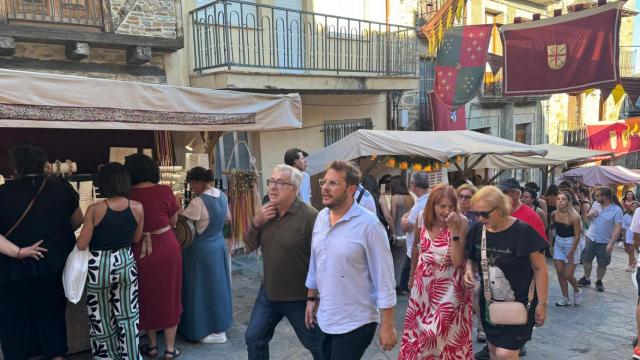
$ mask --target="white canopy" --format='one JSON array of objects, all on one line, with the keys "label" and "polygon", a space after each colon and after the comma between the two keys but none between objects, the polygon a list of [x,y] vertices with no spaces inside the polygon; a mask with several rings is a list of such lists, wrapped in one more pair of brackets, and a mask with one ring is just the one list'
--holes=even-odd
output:
[{"label": "white canopy", "polygon": [[216,90],[101,79],[0,69],[0,127],[19,127],[99,129],[166,130],[212,131],[260,131],[299,128],[301,124],[301,102],[298,94],[279,95],[257,94],[224,90]]},{"label": "white canopy", "polygon": [[312,175],[322,172],[329,163],[334,160],[351,160],[364,156],[381,155],[399,155],[432,158],[443,162],[458,155],[477,155],[494,154],[520,156],[545,155],[548,150],[468,130],[456,131],[400,131],[378,130],[358,130],[335,143],[310,155],[308,159],[307,172]]},{"label": "white canopy", "polygon": [[[473,168],[480,169],[489,168],[496,169],[512,169],[535,168],[551,166],[559,166],[566,167],[568,163],[583,162],[595,157],[613,155],[610,152],[558,145],[548,144],[534,145],[549,151],[544,157],[540,156],[519,157],[508,155],[498,155],[490,154],[481,159]],[[476,156],[471,156],[470,163],[480,157]]]},{"label": "white canopy", "polygon": [[640,183],[640,171],[630,169],[620,166],[592,166],[588,167],[575,168],[563,173],[557,180],[558,182],[569,179],[575,179],[588,186],[605,186],[623,184],[630,184],[635,185]]}]

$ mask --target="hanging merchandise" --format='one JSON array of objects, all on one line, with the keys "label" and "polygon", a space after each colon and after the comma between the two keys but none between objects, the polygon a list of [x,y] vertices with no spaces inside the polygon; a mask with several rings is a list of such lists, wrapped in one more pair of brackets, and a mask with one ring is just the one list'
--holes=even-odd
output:
[{"label": "hanging merchandise", "polygon": [[625,0],[545,19],[521,23],[503,25],[500,29],[503,41],[504,65],[503,96],[545,95],[574,92],[594,87],[612,87],[620,81],[619,66],[619,40],[622,10]]},{"label": "hanging merchandise", "polygon": [[[238,141],[234,145],[233,149],[229,158],[232,159],[239,145],[244,145],[250,157],[250,161],[251,170],[235,169],[229,169],[229,166],[224,173],[227,178],[227,193],[231,217],[230,238],[229,250],[232,251],[239,247],[243,244],[243,238],[245,233],[249,228],[254,215],[256,214],[261,205],[261,200],[258,192],[259,174],[255,166],[255,159],[251,154],[250,150],[246,142],[242,141]],[[228,165],[232,161],[227,161]]]},{"label": "hanging merchandise", "polygon": [[[434,93],[450,112],[454,112],[466,103],[472,100],[479,92],[484,80],[488,50],[493,24],[474,25],[451,28],[446,34],[442,43],[438,49],[436,62],[435,73]],[[454,129],[465,129],[456,127]]]},{"label": "hanging merchandise", "polygon": [[386,161],[385,164],[388,167],[395,168],[397,163],[396,159],[392,157],[388,156]]},{"label": "hanging merchandise", "polygon": [[165,130],[160,131],[154,131],[154,140],[156,149],[156,153],[158,161],[161,166],[171,166],[175,164],[175,159],[173,147],[173,142],[172,137],[170,132]]}]

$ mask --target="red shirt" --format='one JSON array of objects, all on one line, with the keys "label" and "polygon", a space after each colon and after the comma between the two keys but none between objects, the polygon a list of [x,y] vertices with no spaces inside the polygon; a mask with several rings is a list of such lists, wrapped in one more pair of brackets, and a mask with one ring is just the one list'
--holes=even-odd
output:
[{"label": "red shirt", "polygon": [[544,239],[548,241],[543,221],[535,211],[525,204],[521,204],[516,210],[512,212],[511,216],[512,216],[528,224],[540,234]]}]

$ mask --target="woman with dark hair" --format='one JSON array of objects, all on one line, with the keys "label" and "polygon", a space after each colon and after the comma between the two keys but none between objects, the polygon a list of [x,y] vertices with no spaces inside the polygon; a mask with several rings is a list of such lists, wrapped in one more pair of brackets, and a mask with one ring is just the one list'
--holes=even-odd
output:
[{"label": "woman with dark hair", "polygon": [[534,189],[525,187],[522,193],[522,197],[521,199],[522,203],[528,206],[536,212],[541,219],[546,230],[548,228],[547,215],[540,206],[538,199],[538,194]]},{"label": "woman with dark hair", "polygon": [[138,241],[142,233],[144,219],[142,204],[128,199],[131,188],[131,179],[124,166],[114,162],[104,166],[99,170],[98,181],[100,192],[106,199],[89,206],[86,211],[84,224],[77,242],[78,249],[83,250],[88,247],[90,252],[88,274],[86,283],[88,316],[90,325],[91,345],[93,359],[111,359],[136,360],[140,359],[138,330],[139,316],[137,267],[131,247],[133,243]]},{"label": "woman with dark hair", "polygon": [[131,176],[132,186],[130,198],[141,203],[144,208],[144,223],[142,240],[134,245],[134,253],[138,269],[140,316],[140,330],[145,330],[150,341],[141,347],[141,352],[144,356],[153,358],[158,355],[156,331],[163,329],[166,343],[165,358],[174,358],[180,355],[181,351],[175,347],[175,337],[182,310],[182,260],[181,247],[172,229],[177,222],[179,209],[176,199],[170,187],[159,184],[159,168],[151,158],[143,154],[134,154],[125,158],[125,167]]},{"label": "woman with dark hair", "polygon": [[623,209],[623,211],[627,211],[632,205],[633,203],[637,201],[634,192],[630,190],[629,190],[627,191],[626,191],[624,196],[620,201],[622,205]]},{"label": "woman with dark hair", "polygon": [[421,230],[419,249],[419,255],[412,258],[418,258],[417,265],[412,267],[413,284],[405,321],[399,359],[447,359],[452,358],[469,360],[474,358],[471,340],[472,320],[472,304],[470,288],[466,288],[463,282],[466,238],[468,224],[466,218],[458,212],[456,192],[453,187],[441,183],[432,190],[423,213],[424,225]]},{"label": "woman with dark hair", "polygon": [[[402,239],[406,241],[406,235],[402,228],[402,218],[414,206],[414,201],[408,190],[404,180],[401,176],[395,176],[391,178],[390,188],[391,198],[388,204],[385,197],[385,204],[390,206],[391,210],[389,216],[392,222],[390,226],[394,240]],[[411,262],[410,258],[406,256],[400,276],[399,283],[396,289],[398,294],[405,295],[409,293],[409,282]]]},{"label": "woman with dark hair", "polygon": [[214,178],[212,171],[199,167],[195,167],[187,172],[187,180],[196,196],[182,214],[187,218],[195,221],[197,235],[195,237],[191,246],[184,251],[183,258],[183,303],[185,307],[179,329],[180,333],[187,339],[191,341],[200,341],[206,343],[225,343],[227,340],[225,332],[232,324],[232,302],[228,250],[223,234],[223,227],[226,221],[230,221],[230,216],[227,197],[218,189],[211,186]]},{"label": "woman with dark hair", "polygon": [[2,316],[0,323],[0,340],[5,360],[20,360],[39,355],[56,360],[61,360],[67,349],[65,310],[67,302],[62,285],[62,272],[67,258],[75,243],[74,231],[82,224],[82,212],[79,207],[79,196],[68,182],[55,178],[47,178],[44,172],[47,156],[43,150],[37,147],[25,145],[10,149],[10,158],[17,175],[16,179],[0,187],[0,232],[11,244],[11,249],[40,245],[48,250],[46,257],[38,261],[34,257],[24,258],[22,248],[16,254],[16,259],[0,254],[0,312]]},{"label": "woman with dark hair", "polygon": [[547,214],[551,214],[552,212],[556,210],[556,202],[559,191],[559,187],[554,184],[551,184],[547,189],[543,197],[547,204]]},{"label": "woman with dark hair", "polygon": [[[540,194],[541,190],[540,186],[535,182],[526,182],[524,186],[525,189],[530,189],[535,190],[536,194]],[[540,196],[538,196],[537,199],[538,205],[543,211],[546,215],[548,213],[547,204],[545,200]]]}]

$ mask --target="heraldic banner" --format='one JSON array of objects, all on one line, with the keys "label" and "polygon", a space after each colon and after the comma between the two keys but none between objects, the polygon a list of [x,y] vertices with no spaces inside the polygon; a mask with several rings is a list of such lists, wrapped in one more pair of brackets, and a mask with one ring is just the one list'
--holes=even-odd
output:
[{"label": "heraldic banner", "polygon": [[636,117],[602,124],[587,125],[588,145],[589,149],[608,151],[615,153],[618,156],[634,152],[640,151],[640,118]]},{"label": "heraldic banner", "polygon": [[451,28],[446,34],[441,45],[438,49],[435,71],[434,93],[445,106],[452,112],[471,100],[477,95],[483,82],[486,64],[488,47],[493,24],[488,25],[475,25]]},{"label": "heraldic banner", "polygon": [[556,17],[516,24],[505,25],[500,28],[504,52],[504,73],[503,95],[508,96],[539,95],[579,91],[585,89],[612,85],[619,81],[618,61],[619,51],[618,47],[621,12],[624,0],[613,3]]},{"label": "heraldic banner", "polygon": [[429,105],[431,117],[433,124],[433,131],[467,130],[466,123],[466,116],[465,107],[461,106],[453,112],[433,93],[429,93]]}]

